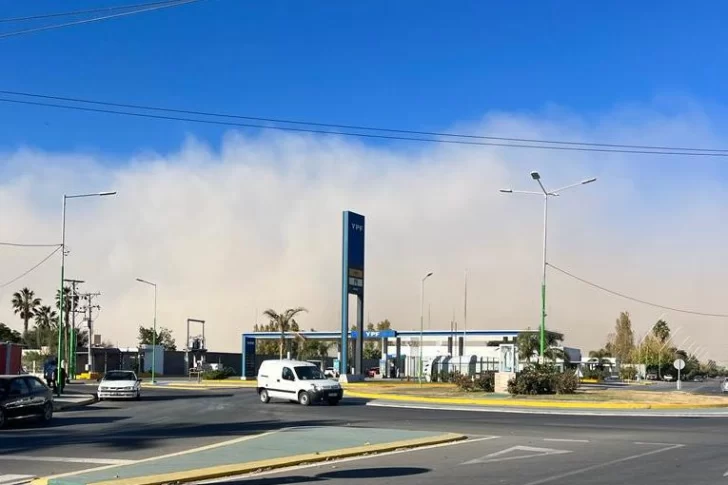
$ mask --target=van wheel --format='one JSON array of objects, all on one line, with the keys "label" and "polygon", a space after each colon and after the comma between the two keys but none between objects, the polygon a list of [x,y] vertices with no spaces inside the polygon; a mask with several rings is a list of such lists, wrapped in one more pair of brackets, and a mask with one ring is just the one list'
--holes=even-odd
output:
[{"label": "van wheel", "polygon": [[304,391],[301,391],[298,396],[298,400],[301,405],[306,406],[310,405],[311,401],[311,398],[308,392]]},{"label": "van wheel", "polygon": [[262,389],[259,394],[259,395],[261,402],[267,404],[270,400],[270,398],[267,390],[266,389]]}]

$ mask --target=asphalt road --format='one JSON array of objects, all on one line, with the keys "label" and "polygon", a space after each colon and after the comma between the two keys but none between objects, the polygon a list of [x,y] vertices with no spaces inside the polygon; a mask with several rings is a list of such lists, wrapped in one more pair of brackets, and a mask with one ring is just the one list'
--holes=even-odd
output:
[{"label": "asphalt road", "polygon": [[728,469],[728,418],[640,418],[593,416],[550,416],[365,407],[363,400],[347,399],[336,407],[274,403],[262,405],[252,389],[214,390],[215,391],[147,390],[141,402],[103,402],[75,411],[58,413],[52,425],[45,427],[29,422],[17,422],[0,433],[0,471],[4,474],[30,474],[45,475],[89,468],[122,460],[136,460],[197,447],[239,436],[291,426],[359,426],[461,432],[473,439],[463,444],[364,459],[285,472],[236,480],[240,485],[263,484],[358,481],[362,483],[463,483],[467,481],[524,485],[541,483],[580,484],[650,483],[690,485],[728,483],[723,475]]}]

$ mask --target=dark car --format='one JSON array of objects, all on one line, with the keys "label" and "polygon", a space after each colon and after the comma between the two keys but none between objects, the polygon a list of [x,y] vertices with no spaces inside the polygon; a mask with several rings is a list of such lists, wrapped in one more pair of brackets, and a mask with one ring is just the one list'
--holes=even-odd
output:
[{"label": "dark car", "polygon": [[44,424],[52,420],[53,410],[53,399],[52,390],[36,377],[27,375],[0,375],[0,428],[4,427],[9,419],[32,417],[38,417]]}]

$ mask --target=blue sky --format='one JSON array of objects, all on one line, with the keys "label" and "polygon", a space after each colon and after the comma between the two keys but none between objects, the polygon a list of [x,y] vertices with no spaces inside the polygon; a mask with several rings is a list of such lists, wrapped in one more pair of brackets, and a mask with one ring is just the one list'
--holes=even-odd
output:
[{"label": "blue sky", "polygon": [[[660,97],[694,99],[719,118],[726,103],[724,85],[728,44],[722,20],[728,13],[728,5],[715,1],[687,7],[683,2],[591,2],[373,1],[369,2],[205,0],[197,4],[93,24],[1,40],[0,61],[4,67],[0,88],[259,116],[422,129],[447,129],[454,124],[479,120],[486,112],[538,113],[554,104],[588,119],[619,106],[657,101],[658,109],[670,112],[673,102],[659,104]],[[25,144],[49,150],[79,150],[123,155],[140,149],[175,150],[189,133],[217,144],[225,129],[178,122],[167,122],[1,104],[0,148],[7,151]],[[120,0],[57,2],[0,0],[3,18],[66,9],[119,4]],[[3,24],[4,31],[14,30],[26,24]]]}]

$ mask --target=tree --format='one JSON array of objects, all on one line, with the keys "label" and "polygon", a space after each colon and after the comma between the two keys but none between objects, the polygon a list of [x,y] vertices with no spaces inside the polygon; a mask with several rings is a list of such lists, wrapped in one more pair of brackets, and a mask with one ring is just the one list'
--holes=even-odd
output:
[{"label": "tree", "polygon": [[23,338],[26,339],[28,334],[29,321],[33,318],[35,311],[41,304],[41,299],[36,297],[34,291],[30,290],[26,287],[19,291],[14,293],[12,299],[12,304],[15,315],[17,313],[24,323],[23,330]]},{"label": "tree", "polygon": [[670,329],[668,324],[665,320],[659,319],[654,325],[652,329],[652,333],[660,342],[664,344],[670,337]]},{"label": "tree", "polygon": [[[172,336],[172,331],[163,326],[162,328],[157,331],[156,338],[156,344],[162,346],[166,350],[172,351],[176,350],[176,344],[174,339]],[[138,341],[139,345],[153,345],[154,333],[153,327],[146,328],[140,325],[139,330]]]},{"label": "tree", "polygon": [[[533,331],[520,332],[516,341],[518,349],[519,359],[524,360],[530,363],[534,356],[539,355],[540,349],[540,333]],[[568,363],[568,354],[559,348],[565,336],[559,332],[545,331],[545,341],[544,358],[551,360],[561,359]]]},{"label": "tree", "polygon": [[363,357],[366,359],[374,359],[379,360],[382,356],[382,352],[379,347],[379,342],[366,342],[363,349]]},{"label": "tree", "polygon": [[[256,354],[263,356],[271,356],[276,354],[278,350],[278,345],[274,340],[260,339],[256,339]],[[254,332],[278,332],[278,327],[270,323],[268,324],[254,324]]]},{"label": "tree", "polygon": [[16,343],[18,344],[22,342],[22,335],[17,331],[10,328],[4,323],[0,323],[0,342]]},{"label": "tree", "polygon": [[35,326],[34,331],[37,345],[40,349],[44,344],[53,348],[53,344],[56,340],[57,334],[58,316],[57,312],[47,305],[41,305],[35,312]]},{"label": "tree", "polygon": [[619,362],[627,362],[632,354],[634,347],[634,337],[630,317],[628,312],[621,312],[619,317],[616,321],[615,328],[615,332],[610,343],[609,349]]},{"label": "tree", "polygon": [[280,333],[279,357],[282,359],[284,354],[285,338],[285,334],[291,331],[295,325],[297,332],[297,324],[294,317],[300,313],[307,312],[306,308],[300,307],[290,308],[278,314],[274,309],[268,309],[262,314],[269,318],[272,325],[275,325]]}]

